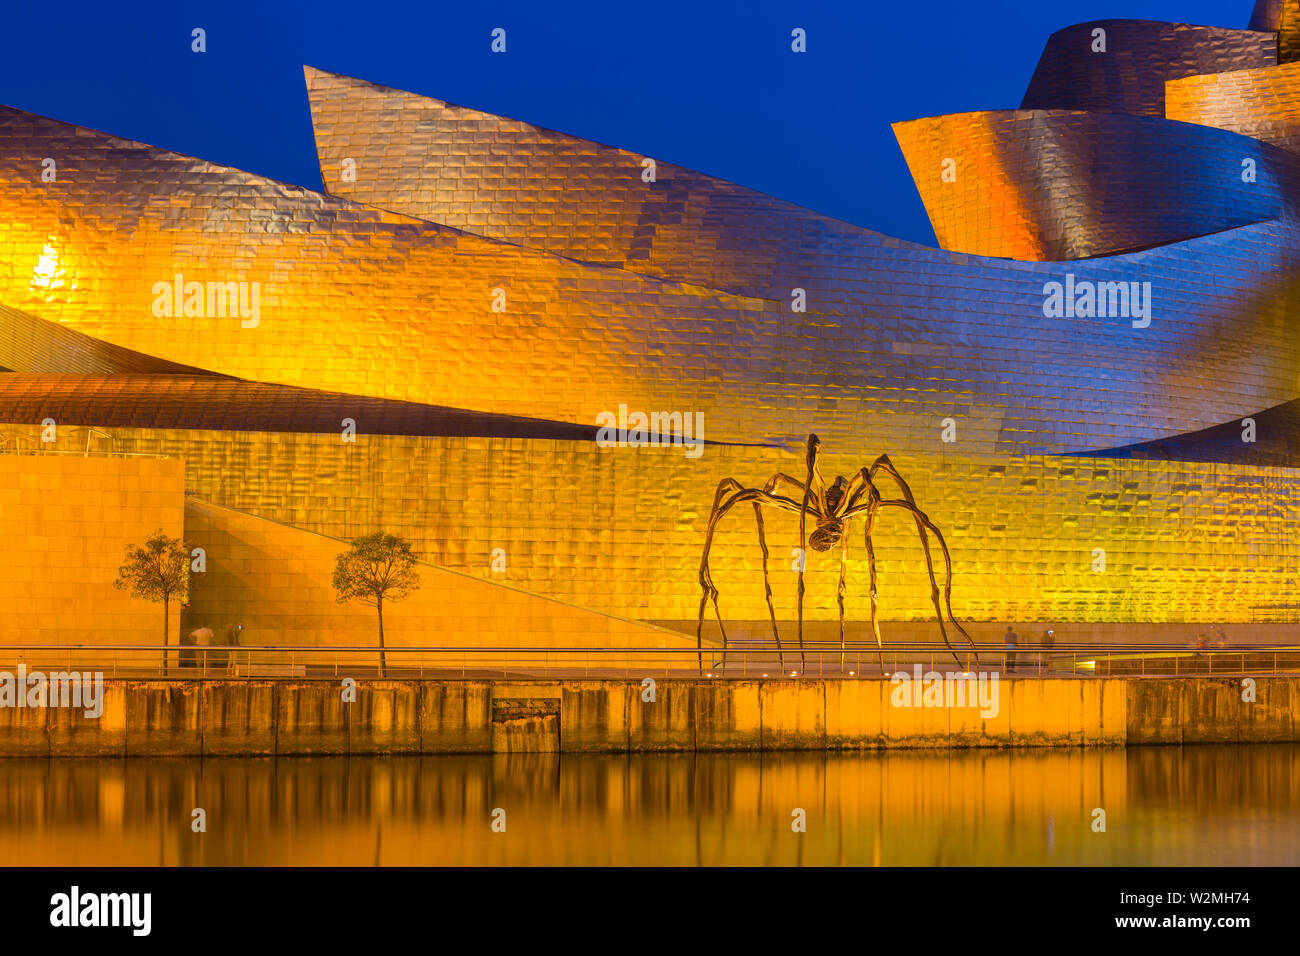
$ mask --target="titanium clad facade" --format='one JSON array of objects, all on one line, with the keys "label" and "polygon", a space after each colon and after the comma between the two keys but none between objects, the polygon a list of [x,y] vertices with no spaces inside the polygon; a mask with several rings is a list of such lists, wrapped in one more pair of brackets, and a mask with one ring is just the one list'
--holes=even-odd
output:
[{"label": "titanium clad facade", "polygon": [[[741,294],[762,296],[780,304],[779,356],[765,357],[759,336],[734,365],[777,363],[759,374],[792,387],[764,397],[763,408],[801,402],[795,389],[833,389],[836,413],[819,413],[823,438],[844,412],[859,420],[847,437],[890,448],[929,449],[937,420],[956,413],[979,452],[1072,451],[1124,444],[1213,425],[1295,397],[1296,348],[1286,315],[1297,289],[1294,222],[1272,216],[1282,207],[1277,179],[1253,193],[1241,190],[1242,218],[1268,219],[1253,226],[1122,256],[1064,264],[982,259],[927,249],[821,217],[739,187],[660,163],[654,185],[641,182],[641,156],[436,100],[310,69],[307,73],[326,188],[372,204],[579,258],[597,247],[628,270],[684,278]],[[1044,284],[1072,275],[1085,282],[1150,281],[1163,320],[1136,334],[1128,321],[1044,317]],[[1072,179],[1062,175],[1058,231],[1063,243],[1085,239],[1102,203],[1119,221],[1126,201],[1147,202],[1134,181],[1101,194],[1088,186],[1091,171],[1079,164]],[[1213,151],[1226,169],[1194,150],[1177,162],[1213,171],[1226,191],[1241,170],[1238,146],[1258,155],[1259,144],[1183,125],[1183,142],[1228,144]],[[1144,226],[1170,236],[1183,211],[1173,196],[1217,195],[1195,181],[1160,200],[1172,223]],[[807,292],[807,314],[791,312],[791,289]],[[342,180],[343,158],[356,159],[356,181]],[[1274,150],[1267,160],[1287,172],[1293,160]],[[1221,225],[1220,198],[1204,208]],[[1209,222],[1185,223],[1192,233],[1213,229]],[[1143,160],[1141,177],[1157,176]],[[1157,132],[1176,126],[1152,120]]]},{"label": "titanium clad facade", "polygon": [[[1293,217],[1300,184],[1300,160],[1285,151],[1236,134],[1170,120],[1104,113],[1003,111],[958,114],[895,124],[894,129],[941,246],[954,251],[1027,260],[1072,260],[1161,245],[1257,222]],[[1242,161],[1255,163],[1255,178],[1243,181]]]},{"label": "titanium clad facade", "polygon": [[[887,452],[947,539],[954,561],[953,610],[987,637],[1007,621],[1049,621],[1071,638],[1145,639],[1191,625],[1234,624],[1265,637],[1296,623],[1298,447],[1291,403],[1300,396],[1300,238],[1296,218],[1296,156],[1246,133],[1163,116],[1165,82],[1194,72],[1275,67],[1276,34],[1112,21],[1108,58],[1071,62],[1066,50],[1091,24],[1055,34],[1031,86],[1043,107],[913,120],[895,128],[944,250],[902,242],[677,166],[531,125],[308,68],[306,74],[327,195],[7,108],[0,115],[0,411],[5,449],[179,457],[195,521],[239,552],[194,605],[208,617],[229,606],[283,640],[304,639],[277,594],[287,588],[318,594],[333,543],[311,545],[313,572],[273,575],[263,555],[384,529],[410,538],[423,561],[534,597],[481,634],[484,644],[519,639],[532,612],[550,621],[538,633],[640,636],[642,621],[693,634],[700,556],[714,492],[723,477],[760,487],[775,471],[798,473],[808,432],[822,436],[826,476],[852,473]],[[891,516],[873,533],[886,638],[933,636],[929,586],[916,530]],[[744,634],[767,615],[753,521],[736,516],[722,528],[712,555],[724,614]],[[602,414],[628,410],[701,422],[692,446],[602,447],[594,440]],[[795,520],[769,524],[778,617],[793,618]],[[810,559],[809,631],[830,637],[837,616],[835,560]],[[859,528],[849,544],[849,633],[867,636],[866,571]],[[40,179],[42,157],[56,158],[57,180]],[[619,622],[588,629],[576,610]],[[71,426],[43,442],[44,418]],[[1241,449],[1245,418],[1258,434]]]},{"label": "titanium clad facade", "polygon": [[1167,83],[1167,110],[1170,119],[1228,130],[1274,145],[1293,153],[1300,152],[1300,63],[1289,63],[1269,68],[1189,77]]},{"label": "titanium clad facade", "polygon": [[1053,33],[1047,42],[1019,108],[1023,110],[1070,110],[1165,117],[1165,86],[1167,81],[1196,74],[1218,73],[1274,65],[1277,61],[1276,25],[1268,32],[1241,30],[1137,20],[1104,20],[1073,25]]}]

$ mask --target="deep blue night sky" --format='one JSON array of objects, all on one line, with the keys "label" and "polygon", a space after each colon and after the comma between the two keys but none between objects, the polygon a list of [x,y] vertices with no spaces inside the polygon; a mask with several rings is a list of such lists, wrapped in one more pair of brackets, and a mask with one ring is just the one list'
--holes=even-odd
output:
[{"label": "deep blue night sky", "polygon": [[[380,0],[215,0],[211,2],[70,0],[51,5],[0,0],[0,103],[319,189],[320,183],[301,68],[304,63],[531,122],[701,170],[885,233],[929,243],[935,241],[889,125],[893,121],[951,112],[1017,107],[1046,38],[1060,27],[1087,20],[1129,17],[1245,28],[1254,0],[941,0],[881,3],[874,0],[651,0],[647,2]],[[490,30],[498,25],[509,31],[506,55],[489,52]],[[808,31],[808,53],[790,53],[790,30],[798,25]],[[190,52],[190,30],[199,25],[208,31],[208,53]]]}]

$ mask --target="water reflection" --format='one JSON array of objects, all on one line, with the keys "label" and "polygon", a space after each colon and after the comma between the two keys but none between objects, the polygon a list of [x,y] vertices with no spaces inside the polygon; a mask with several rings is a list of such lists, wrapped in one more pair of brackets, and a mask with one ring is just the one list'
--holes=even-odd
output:
[{"label": "water reflection", "polygon": [[[1089,864],[1255,865],[1300,863],[1300,746],[1256,746],[999,752],[916,751],[881,754],[774,753],[747,755],[523,755],[494,757],[66,760],[0,760],[0,860],[12,865],[557,865],[846,865]],[[207,810],[208,832],[191,832],[191,809]],[[493,809],[506,810],[506,833],[490,831]],[[1106,810],[1106,833],[1092,831],[1093,808]],[[794,809],[806,810],[807,833],[793,833]]]}]

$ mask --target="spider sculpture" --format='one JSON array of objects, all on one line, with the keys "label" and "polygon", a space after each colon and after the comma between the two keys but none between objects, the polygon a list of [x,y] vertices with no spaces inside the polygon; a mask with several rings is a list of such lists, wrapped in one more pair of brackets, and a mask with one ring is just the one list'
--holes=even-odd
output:
[{"label": "spider sculpture", "polygon": [[[821,441],[814,433],[807,438],[806,477],[804,483],[777,472],[762,489],[745,488],[732,478],[723,479],[718,487],[708,525],[699,577],[703,592],[698,615],[697,646],[702,649],[702,633],[706,607],[711,600],[726,648],[726,633],[718,607],[718,593],[710,573],[709,554],[717,524],[738,504],[753,503],[763,561],[765,593],[774,636],[784,669],[784,650],[778,629],[768,574],[768,549],[765,541],[763,507],[773,507],[799,515],[800,529],[798,596],[798,635],[801,669],[807,669],[803,642],[804,560],[807,546],[821,553],[840,545],[841,555],[838,595],[841,665],[845,653],[844,605],[850,524],[854,519],[863,518],[870,585],[871,626],[878,648],[883,646],[878,620],[877,574],[871,534],[880,508],[899,508],[911,514],[921,538],[941,635],[959,666],[963,665],[948,637],[927,533],[933,534],[944,556],[946,576],[943,593],[949,621],[974,649],[974,642],[954,617],[951,606],[952,567],[950,554],[940,531],[917,506],[909,486],[886,455],[882,455],[869,467],[862,468],[851,480],[839,475],[828,489],[819,471]],[[903,498],[883,498],[873,481],[882,472],[898,484]],[[810,516],[817,523],[809,538],[806,526]]]}]

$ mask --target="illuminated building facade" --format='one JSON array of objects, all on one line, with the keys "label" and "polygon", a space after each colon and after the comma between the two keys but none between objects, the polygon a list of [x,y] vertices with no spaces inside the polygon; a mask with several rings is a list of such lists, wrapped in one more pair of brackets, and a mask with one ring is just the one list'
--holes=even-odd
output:
[{"label": "illuminated building facade", "polygon": [[[828,475],[849,474],[888,452],[948,541],[955,563],[954,611],[985,638],[1009,622],[1044,622],[1065,638],[1186,639],[1189,628],[1224,625],[1263,639],[1298,625],[1295,574],[1300,347],[1288,314],[1300,301],[1300,158],[1295,152],[1291,4],[1260,3],[1248,31],[1115,20],[1069,27],[1050,38],[1020,108],[913,120],[894,127],[942,249],[896,240],[659,160],[309,67],[306,73],[325,194],[10,109],[0,110],[0,368],[0,417],[12,450],[72,450],[71,438],[41,443],[42,420],[99,430],[97,450],[184,460],[188,535],[211,535],[212,578],[197,582],[187,624],[243,621],[261,643],[363,641],[363,625],[324,619],[285,597],[317,586],[257,563],[258,527],[286,554],[284,527],[333,540],[381,529],[407,536],[430,565],[536,598],[464,635],[472,610],[392,619],[405,642],[526,642],[553,613],[618,621],[622,639],[693,643],[700,549],[715,487],[727,475],[757,485],[779,470],[798,476],[806,434],[821,435]],[[916,531],[895,517],[876,531],[885,639],[936,637]],[[726,617],[748,623],[766,618],[757,541],[749,517],[733,519],[715,544],[712,563]],[[619,409],[703,418],[703,449],[601,447],[596,424]],[[807,611],[815,637],[835,627],[835,556],[812,561]],[[866,575],[858,539],[850,543],[849,615],[861,637],[867,616]],[[789,570],[797,526],[769,528],[777,568]],[[793,618],[794,576],[775,577],[779,615]]]}]

